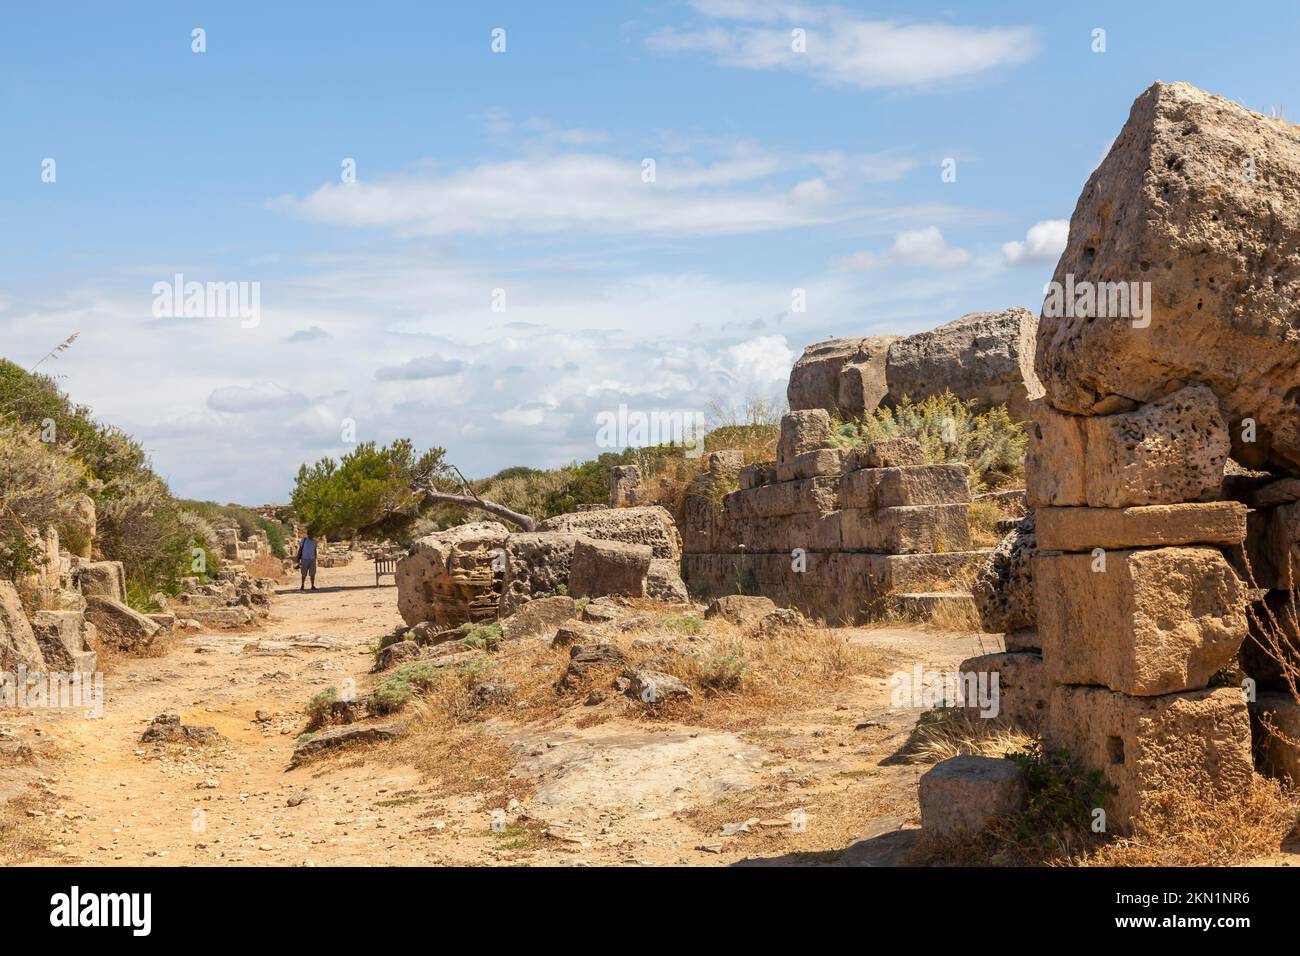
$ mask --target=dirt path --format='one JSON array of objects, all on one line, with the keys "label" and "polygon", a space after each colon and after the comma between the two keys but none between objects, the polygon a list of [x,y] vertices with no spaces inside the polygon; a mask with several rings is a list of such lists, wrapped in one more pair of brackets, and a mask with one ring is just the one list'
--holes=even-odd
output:
[{"label": "dirt path", "polygon": [[[28,712],[4,721],[12,733],[39,734],[55,756],[42,765],[44,797],[28,818],[45,832],[47,849],[30,862],[90,865],[413,865],[441,863],[710,864],[801,861],[800,845],[846,847],[861,837],[891,833],[915,823],[915,782],[924,765],[892,765],[887,758],[906,738],[917,714],[890,709],[885,680],[865,680],[807,713],[783,716],[777,725],[737,734],[694,728],[612,722],[582,730],[577,725],[500,728],[519,756],[513,773],[531,777],[537,786],[525,809],[533,828],[494,832],[490,815],[470,798],[438,798],[418,772],[363,753],[287,771],[306,699],[351,677],[362,684],[376,639],[400,623],[392,585],[375,589],[368,564],[346,569],[323,570],[316,594],[282,586],[267,626],[254,633],[206,633],[182,638],[165,658],[122,660],[106,680],[106,709],[101,720],[51,712]],[[854,632],[852,639],[897,653],[900,665],[952,666],[971,654],[999,649],[997,639],[879,630]],[[160,748],[138,742],[151,718],[177,712],[185,723],[215,727],[225,740],[217,746]],[[826,827],[816,842],[783,822],[791,796],[816,827]],[[723,835],[730,812],[738,823],[756,817],[764,824]]]}]

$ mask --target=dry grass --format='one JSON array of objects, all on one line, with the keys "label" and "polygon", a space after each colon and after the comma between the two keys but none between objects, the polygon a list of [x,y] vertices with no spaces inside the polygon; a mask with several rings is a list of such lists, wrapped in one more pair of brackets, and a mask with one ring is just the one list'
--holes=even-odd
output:
[{"label": "dry grass", "polygon": [[0,803],[0,865],[10,866],[34,861],[38,858],[48,858],[48,851],[52,842],[46,828],[28,816],[28,811],[36,808],[36,803],[31,795],[25,794]]},{"label": "dry grass", "polygon": [[993,500],[973,501],[969,506],[968,512],[971,541],[971,547],[977,549],[995,547],[1005,535],[997,529],[997,521],[1012,516],[1006,512]]},{"label": "dry grass", "polygon": [[1135,821],[1133,835],[1116,839],[1077,863],[1095,866],[1180,867],[1244,865],[1275,852],[1300,821],[1300,803],[1295,792],[1286,790],[1278,781],[1255,776],[1245,794],[1230,798],[1209,798],[1179,790],[1169,790],[1154,797],[1150,809]]},{"label": "dry grass", "polygon": [[[945,632],[979,632],[981,628],[978,613],[973,605],[967,602],[954,603],[940,602],[929,610],[918,612],[893,595],[887,595],[875,605],[867,628],[910,627],[919,626],[929,630]],[[921,593],[954,591],[969,592],[971,586],[961,584],[955,579],[948,581],[935,581],[918,584],[910,593]]]}]

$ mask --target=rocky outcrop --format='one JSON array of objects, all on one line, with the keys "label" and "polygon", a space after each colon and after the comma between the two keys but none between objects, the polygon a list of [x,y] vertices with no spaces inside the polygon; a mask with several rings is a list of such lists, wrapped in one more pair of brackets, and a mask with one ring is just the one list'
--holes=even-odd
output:
[{"label": "rocky outcrop", "polygon": [[916,401],[942,394],[946,389],[962,400],[972,400],[980,410],[1005,403],[1012,417],[1023,421],[1028,415],[1027,402],[1043,394],[1034,371],[1034,347],[1037,319],[1028,309],[1017,307],[997,312],[970,313],[937,328],[898,340],[889,346],[886,364],[888,391],[883,403],[894,406],[905,398]]},{"label": "rocky outcrop", "polygon": [[0,580],[0,671],[16,672],[19,667],[24,667],[31,673],[45,670],[45,662],[39,645],[24,611],[18,594],[12,582]]},{"label": "rocky outcrop", "polygon": [[148,618],[119,601],[107,597],[91,596],[87,598],[85,618],[95,626],[100,641],[124,651],[138,653],[148,649],[159,635],[160,627]]}]

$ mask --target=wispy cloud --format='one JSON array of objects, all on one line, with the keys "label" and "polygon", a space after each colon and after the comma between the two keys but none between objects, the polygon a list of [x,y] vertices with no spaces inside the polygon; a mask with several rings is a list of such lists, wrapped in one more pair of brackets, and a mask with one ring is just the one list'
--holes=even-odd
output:
[{"label": "wispy cloud", "polygon": [[[843,8],[779,2],[743,2],[739,0],[696,0],[693,5],[702,18],[696,25],[663,28],[647,38],[650,49],[668,53],[706,53],[725,66],[759,70],[801,71],[826,84],[864,88],[919,88],[972,77],[1000,68],[1024,63],[1037,54],[1039,43],[1035,29],[1023,26],[970,27],[945,24],[863,19]],[[795,34],[802,30],[802,49]]]}]

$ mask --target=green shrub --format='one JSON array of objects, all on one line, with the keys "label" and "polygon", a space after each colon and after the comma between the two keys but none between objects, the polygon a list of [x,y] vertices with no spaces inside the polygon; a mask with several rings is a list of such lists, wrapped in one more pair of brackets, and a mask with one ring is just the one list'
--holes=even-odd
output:
[{"label": "green shrub", "polygon": [[927,463],[965,462],[970,466],[972,491],[981,491],[1022,482],[1027,435],[1022,423],[1012,421],[1005,404],[981,413],[974,411],[974,401],[962,401],[947,391],[943,394],[912,403],[905,398],[895,407],[878,407],[860,419],[835,421],[830,441],[833,447],[857,447],[878,439],[905,436],[915,438],[922,447]]},{"label": "green shrub", "polygon": [[313,728],[318,727],[325,723],[329,716],[332,705],[338,700],[337,689],[332,686],[312,696],[303,709],[309,720],[309,726]]},{"label": "green shrub", "polygon": [[1006,756],[1025,771],[1028,796],[1026,808],[1013,819],[1015,837],[1027,851],[1052,855],[1066,846],[1090,838],[1094,810],[1103,807],[1109,791],[1102,772],[1082,770],[1065,750],[1047,751],[1040,741],[1034,741],[1021,752]]},{"label": "green shrub", "polygon": [[499,647],[502,635],[502,630],[500,622],[493,622],[486,624],[465,624],[459,630],[465,635],[458,641],[468,649],[487,651],[495,651]]},{"label": "green shrub", "polygon": [[687,614],[680,614],[667,617],[660,622],[663,627],[669,630],[684,634],[697,634],[703,629],[704,625],[703,621],[697,617]]},{"label": "green shrub", "polygon": [[707,689],[718,692],[734,690],[740,686],[748,672],[748,662],[742,658],[732,655],[714,655],[700,664],[699,671],[701,685]]}]

